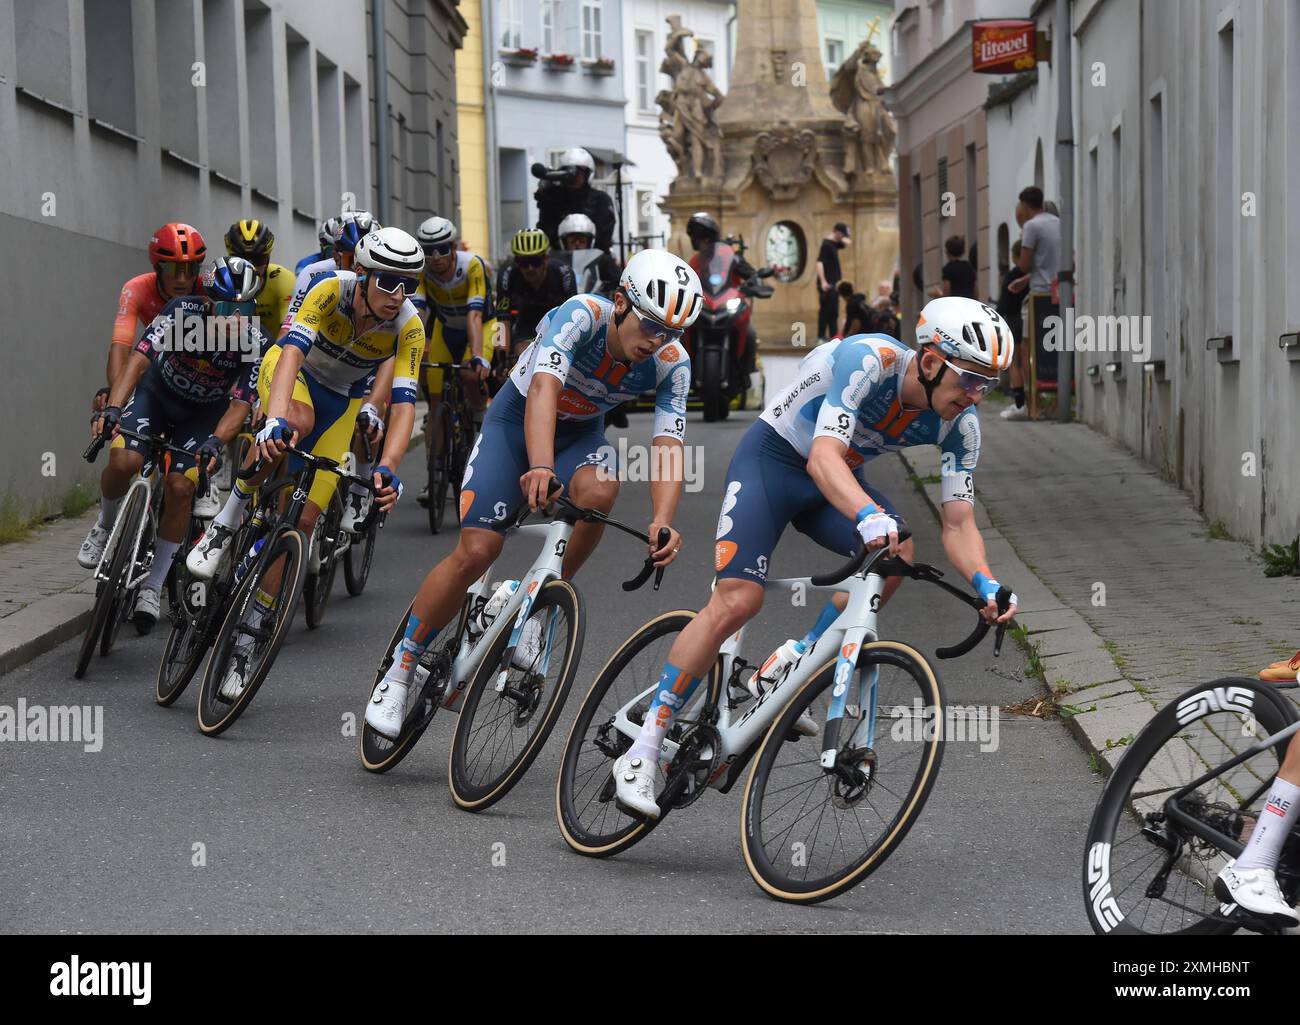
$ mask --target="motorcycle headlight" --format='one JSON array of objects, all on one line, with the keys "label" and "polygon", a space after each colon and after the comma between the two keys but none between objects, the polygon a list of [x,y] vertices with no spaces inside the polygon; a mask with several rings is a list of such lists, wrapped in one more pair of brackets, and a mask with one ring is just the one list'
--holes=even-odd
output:
[{"label": "motorcycle headlight", "polygon": [[743,304],[743,300],[738,297],[733,297],[728,299],[725,305],[725,308],[728,313],[734,313],[738,311]]}]

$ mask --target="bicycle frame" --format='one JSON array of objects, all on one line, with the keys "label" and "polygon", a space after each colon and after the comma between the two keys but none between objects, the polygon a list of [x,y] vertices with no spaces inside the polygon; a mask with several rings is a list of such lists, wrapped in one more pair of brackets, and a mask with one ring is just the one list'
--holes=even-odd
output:
[{"label": "bicycle frame", "polygon": [[[130,485],[119,506],[119,510],[127,507],[134,492],[142,489],[147,492],[146,515],[141,518],[134,537],[131,541],[132,549],[131,566],[135,567],[140,563],[139,548],[146,526],[153,525],[156,534],[156,515],[154,504],[161,489],[155,488],[152,475],[149,479],[138,475]],[[115,520],[99,563],[96,568],[93,579],[98,583],[107,582],[106,564],[123,529],[123,518],[120,514]],[[127,580],[124,590],[129,590],[139,585],[147,576],[151,568],[152,558],[148,563],[142,566],[139,573]]]},{"label": "bicycle frame", "polygon": [[[708,702],[716,711],[721,748],[717,756],[718,764],[707,785],[725,793],[752,756],[772,723],[779,717],[786,699],[819,673],[831,651],[836,652],[835,680],[837,685],[823,734],[822,764],[833,766],[841,720],[849,707],[847,683],[856,665],[856,655],[862,645],[878,640],[877,617],[885,579],[868,566],[857,574],[831,585],[816,585],[810,577],[776,579],[765,582],[765,589],[801,586],[807,590],[849,593],[846,607],[783,680],[779,680],[733,720],[733,707],[725,692],[739,656],[746,626],[724,641],[717,664],[716,692],[697,697],[678,717],[690,722]],[[633,741],[639,736],[642,726],[629,718],[628,711],[654,692],[655,686],[641,692],[623,706],[615,717],[615,728]],[[860,681],[856,705],[868,704],[875,713],[877,682],[873,674],[871,681]],[[676,756],[679,744],[665,738],[662,757],[669,762]],[[874,714],[867,718],[867,745],[874,743]],[[783,700],[774,700],[779,691]]]},{"label": "bicycle frame", "polygon": [[[537,595],[546,584],[562,575],[563,555],[574,525],[563,519],[557,519],[545,524],[526,524],[512,528],[510,532],[543,538],[541,551],[506,604],[480,637],[471,642],[463,622],[457,634],[458,648],[442,700],[442,707],[457,713],[463,704],[466,688],[491,647],[507,626],[512,625],[505,658],[518,644]],[[472,611],[478,597],[483,593],[492,571],[490,567],[467,591],[467,608]],[[504,689],[507,671],[503,671],[494,685],[497,691]],[[548,636],[544,649],[548,660],[553,638]],[[416,689],[412,687],[409,700],[414,700]]]}]

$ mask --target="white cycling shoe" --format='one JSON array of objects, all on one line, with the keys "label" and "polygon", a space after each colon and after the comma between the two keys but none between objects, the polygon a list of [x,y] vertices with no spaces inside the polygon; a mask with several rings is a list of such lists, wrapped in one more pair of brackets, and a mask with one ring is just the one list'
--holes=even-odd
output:
[{"label": "white cycling shoe", "polygon": [[94,570],[102,559],[106,545],[111,533],[111,528],[103,527],[97,521],[91,528],[79,550],[77,561],[81,567]]},{"label": "white cycling shoe", "polygon": [[215,485],[211,485],[206,494],[195,496],[193,504],[193,514],[195,518],[210,520],[216,517],[221,511],[223,503]]},{"label": "white cycling shoe", "polygon": [[133,612],[133,621],[139,633],[143,635],[149,633],[160,618],[161,598],[159,590],[148,587],[142,587],[138,593]]},{"label": "white cycling shoe", "polygon": [[248,653],[236,649],[232,656],[230,666],[218,692],[220,698],[232,703],[239,698],[246,686],[248,678]]},{"label": "white cycling shoe", "polygon": [[345,501],[344,509],[340,523],[341,530],[348,533],[356,533],[359,526],[364,520],[370,509],[371,495],[366,492],[350,489]]},{"label": "white cycling shoe", "polygon": [[408,686],[399,680],[383,679],[374,689],[371,700],[366,709],[365,722],[376,732],[390,740],[396,740],[400,735],[404,719]]},{"label": "white cycling shoe", "polygon": [[638,758],[625,754],[615,760],[612,771],[616,784],[617,802],[628,809],[649,819],[657,820],[660,815],[660,809],[655,799],[659,769],[657,760]]},{"label": "white cycling shoe", "polygon": [[524,626],[520,640],[514,651],[511,661],[512,667],[523,672],[535,671],[542,649],[542,625],[539,618],[530,618]]},{"label": "white cycling shoe", "polygon": [[1231,861],[1219,874],[1214,885],[1215,896],[1225,904],[1236,904],[1245,910],[1267,920],[1273,924],[1286,927],[1300,926],[1300,913],[1286,902],[1277,884],[1275,871],[1265,868],[1238,870]]},{"label": "white cycling shoe", "polygon": [[208,525],[197,544],[191,549],[186,558],[186,568],[196,578],[206,580],[214,577],[235,532],[217,523],[213,522]]}]

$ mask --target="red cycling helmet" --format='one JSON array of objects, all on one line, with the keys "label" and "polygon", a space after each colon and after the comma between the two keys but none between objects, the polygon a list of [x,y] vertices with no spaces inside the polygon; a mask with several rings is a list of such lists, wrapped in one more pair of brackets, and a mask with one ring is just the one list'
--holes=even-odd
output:
[{"label": "red cycling helmet", "polygon": [[197,229],[185,223],[173,222],[164,225],[156,231],[150,240],[149,249],[150,262],[156,270],[160,262],[189,263],[202,263],[206,256],[206,246],[202,236]]}]

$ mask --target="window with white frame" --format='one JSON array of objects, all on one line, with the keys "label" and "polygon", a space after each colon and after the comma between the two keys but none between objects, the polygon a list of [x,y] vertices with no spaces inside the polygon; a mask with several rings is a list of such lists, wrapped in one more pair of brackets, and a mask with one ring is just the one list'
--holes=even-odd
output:
[{"label": "window with white frame", "polygon": [[556,13],[557,0],[541,0],[541,51],[546,54],[556,52],[555,44],[556,34]]},{"label": "window with white frame", "polygon": [[637,109],[645,113],[652,113],[655,95],[654,82],[654,32],[649,30],[635,30],[635,73]]},{"label": "window with white frame", "polygon": [[833,73],[842,64],[844,57],[844,45],[842,40],[827,38],[825,42],[825,64],[828,75]]},{"label": "window with white frame", "polygon": [[602,56],[602,16],[603,0],[581,0],[581,25],[582,59],[594,60]]},{"label": "window with white frame", "polygon": [[520,0],[499,0],[499,15],[501,27],[500,34],[500,48],[510,50],[518,50],[522,44],[522,21]]}]

